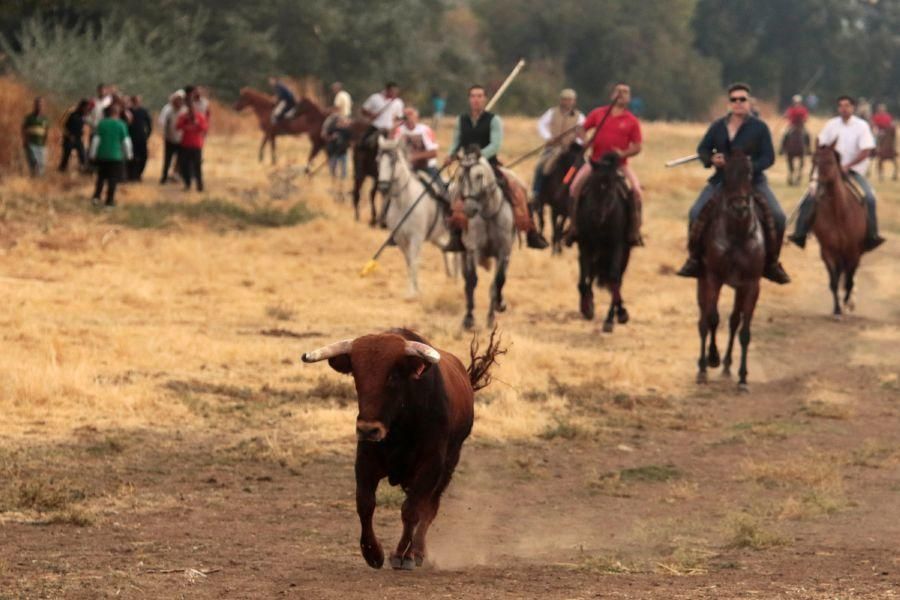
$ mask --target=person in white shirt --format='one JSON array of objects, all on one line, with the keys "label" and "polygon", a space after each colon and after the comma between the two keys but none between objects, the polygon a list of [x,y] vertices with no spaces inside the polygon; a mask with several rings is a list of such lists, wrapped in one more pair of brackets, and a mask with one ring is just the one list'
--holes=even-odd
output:
[{"label": "person in white shirt", "polygon": [[560,94],[558,106],[549,108],[540,118],[537,125],[538,132],[546,145],[537,162],[533,180],[533,198],[538,198],[542,189],[544,177],[551,173],[557,160],[562,153],[571,143],[577,142],[583,146],[583,141],[578,135],[576,129],[585,122],[585,115],[576,108],[577,94],[573,89],[563,89]]},{"label": "person in white shirt", "polygon": [[345,118],[350,118],[352,111],[352,99],[349,93],[343,89],[343,86],[341,82],[334,82],[331,86],[331,90],[334,95],[333,105],[338,115]]},{"label": "person in white shirt", "polygon": [[418,110],[412,106],[404,109],[404,121],[394,131],[392,138],[401,140],[406,149],[408,158],[414,169],[428,173],[431,179],[438,175],[437,160],[437,154],[439,147],[433,130],[427,125],[419,121],[420,116]]},{"label": "person in white shirt", "polygon": [[[869,252],[885,241],[878,233],[876,213],[876,201],[873,189],[865,177],[869,162],[871,152],[876,146],[869,124],[864,120],[854,115],[856,104],[853,98],[845,95],[838,98],[838,116],[829,120],[817,138],[820,146],[834,145],[840,156],[841,165],[846,177],[851,178],[863,192],[867,206],[867,232],[864,249]],[[802,248],[805,247],[806,237],[814,219],[815,210],[816,184],[815,179],[801,202],[794,233],[787,239]]]},{"label": "person in white shirt", "polygon": [[368,97],[362,106],[362,115],[371,120],[373,127],[386,133],[393,131],[397,122],[403,118],[404,102],[399,97],[399,86],[394,82],[388,82],[382,92],[377,92]]},{"label": "person in white shirt", "polygon": [[91,130],[91,136],[99,123],[104,117],[104,112],[112,103],[113,98],[108,86],[102,83],[97,85],[97,97],[93,99],[93,105],[88,119],[87,120]]},{"label": "person in white shirt", "polygon": [[177,156],[181,139],[181,132],[176,126],[178,117],[185,111],[184,103],[186,96],[184,90],[178,90],[170,96],[169,101],[160,111],[158,118],[159,128],[163,135],[164,141],[164,154],[162,164],[162,172],[160,184],[164,184],[169,180],[171,167],[174,161],[176,166],[175,172],[180,171],[177,167]]}]

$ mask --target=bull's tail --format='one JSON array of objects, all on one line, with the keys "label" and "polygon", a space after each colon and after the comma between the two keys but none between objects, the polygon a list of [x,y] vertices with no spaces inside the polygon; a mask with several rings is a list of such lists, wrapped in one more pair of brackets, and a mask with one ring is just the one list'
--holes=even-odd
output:
[{"label": "bull's tail", "polygon": [[477,391],[486,387],[492,382],[491,368],[497,363],[497,357],[506,353],[507,349],[500,346],[502,336],[497,334],[497,327],[495,326],[491,332],[487,347],[483,353],[479,354],[479,344],[477,340],[477,336],[473,336],[470,346],[470,363],[467,370],[473,390]]}]

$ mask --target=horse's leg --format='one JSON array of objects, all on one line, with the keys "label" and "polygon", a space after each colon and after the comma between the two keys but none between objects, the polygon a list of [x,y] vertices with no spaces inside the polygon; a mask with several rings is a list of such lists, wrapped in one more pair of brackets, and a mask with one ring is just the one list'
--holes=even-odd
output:
[{"label": "horse's leg", "polygon": [[897,182],[898,178],[898,162],[896,158],[895,157],[892,161],[893,167],[893,173],[892,180]]},{"label": "horse's leg", "polygon": [[829,285],[833,298],[833,315],[838,318],[842,313],[840,306],[838,292],[840,276],[840,270],[838,266],[831,261],[825,261],[829,276]]},{"label": "horse's leg", "polygon": [[276,165],[276,136],[273,134],[270,138],[270,143],[271,155],[272,165]]},{"label": "horse's leg", "polygon": [[264,151],[267,144],[269,140],[269,136],[268,132],[264,132],[261,144],[259,150],[259,162],[263,162],[264,158]]},{"label": "horse's leg", "polygon": [[729,337],[725,356],[722,363],[723,367],[723,375],[727,377],[731,376],[732,353],[735,338],[741,319],[741,307],[743,302],[744,288],[740,287],[735,290],[733,309],[729,319]]},{"label": "horse's leg", "polygon": [[788,154],[787,159],[788,174],[787,175],[787,185],[792,187],[794,179],[794,161],[792,156]]},{"label": "horse's leg", "polygon": [[383,224],[383,219],[384,215],[377,215],[376,202],[377,186],[373,183],[369,194],[371,218],[370,221],[370,226],[374,227],[380,223]]},{"label": "horse's leg", "polygon": [[473,314],[474,306],[474,291],[477,285],[478,278],[474,252],[467,251],[464,258],[463,267],[465,283],[466,307],[466,311],[463,323],[463,328],[469,330],[474,329],[474,318]]},{"label": "horse's leg", "polygon": [[851,263],[847,267],[844,274],[844,284],[845,294],[843,300],[845,308],[849,311],[853,311],[855,307],[854,303],[851,298],[851,296],[854,286],[854,280],[855,272],[858,266],[858,260],[855,264]]},{"label": "horse's leg", "polygon": [[747,383],[747,362],[748,350],[751,338],[751,324],[752,318],[759,295],[760,289],[759,282],[757,281],[748,286],[747,292],[744,296],[741,308],[742,316],[742,322],[739,336],[741,347],[741,361],[739,371],[739,389],[746,390]]},{"label": "horse's leg", "polygon": [[710,335],[710,341],[708,349],[707,363],[709,367],[716,368],[720,366],[720,356],[716,342],[716,334],[720,319],[718,309],[718,304],[721,288],[717,288],[713,286],[710,291],[710,303],[708,307],[708,323]]},{"label": "horse's leg", "polygon": [[603,325],[603,331],[608,333],[613,331],[614,326],[613,321],[617,308],[621,301],[620,290],[622,274],[622,268],[625,240],[622,239],[614,243],[616,244],[611,255],[609,271],[607,274],[608,281],[611,282],[608,286],[611,296],[611,301],[606,318]]},{"label": "horse's leg", "polygon": [[405,248],[402,248],[407,265],[408,275],[408,284],[407,299],[413,299],[417,297],[419,293],[417,277],[418,261],[422,243],[417,237],[409,240]]},{"label": "horse's leg", "polygon": [[578,288],[580,296],[580,309],[581,313],[586,320],[592,320],[594,316],[594,307],[592,286],[593,282],[593,276],[589,259],[586,252],[583,252],[579,246],[579,279]]},{"label": "horse's leg", "polygon": [[707,379],[707,358],[706,351],[707,337],[709,332],[708,319],[708,308],[710,304],[710,297],[712,285],[704,275],[698,281],[698,303],[700,310],[700,316],[698,322],[698,330],[701,342],[698,366],[697,383],[706,383]]},{"label": "horse's leg", "polygon": [[799,165],[796,171],[795,185],[800,185],[802,182],[802,174],[804,169],[805,157],[802,153],[799,158]]},{"label": "horse's leg", "polygon": [[630,316],[627,310],[624,306],[624,301],[621,292],[621,282],[615,287],[616,311],[616,315],[617,321],[621,324],[626,324],[630,320]]},{"label": "horse's leg", "polygon": [[487,320],[487,325],[490,329],[494,326],[495,316],[495,312],[503,312],[507,309],[502,297],[502,292],[506,279],[506,275],[509,259],[509,255],[507,254],[502,256],[498,257],[497,262],[495,276],[491,286],[490,295],[491,300]]},{"label": "horse's leg", "polygon": [[878,177],[879,181],[883,181],[883,165],[884,159],[880,158],[879,157],[877,161],[877,165]]},{"label": "horse's leg", "polygon": [[611,282],[607,287],[610,293],[610,304],[601,330],[605,333],[611,333],[614,329],[614,319],[616,304],[617,288],[617,284]]},{"label": "horse's leg", "polygon": [[355,160],[354,162],[354,179],[352,193],[352,197],[355,219],[358,223],[360,219],[360,202],[361,190],[364,177],[361,173]]}]

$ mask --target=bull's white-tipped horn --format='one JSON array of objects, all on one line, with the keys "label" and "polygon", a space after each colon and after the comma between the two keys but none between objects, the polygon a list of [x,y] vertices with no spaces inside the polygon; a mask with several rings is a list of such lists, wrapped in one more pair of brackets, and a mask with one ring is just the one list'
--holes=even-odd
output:
[{"label": "bull's white-tipped horn", "polygon": [[406,354],[424,359],[430,363],[435,364],[440,361],[440,354],[431,346],[419,342],[411,341],[406,341]]},{"label": "bull's white-tipped horn", "polygon": [[343,354],[349,354],[353,341],[352,339],[345,339],[303,354],[301,358],[302,362],[311,363],[321,361]]}]

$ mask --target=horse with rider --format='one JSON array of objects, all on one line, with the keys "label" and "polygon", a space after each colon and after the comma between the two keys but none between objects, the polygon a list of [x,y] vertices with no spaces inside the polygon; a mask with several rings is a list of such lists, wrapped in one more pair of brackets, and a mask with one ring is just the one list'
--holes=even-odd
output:
[{"label": "horse with rider", "polygon": [[[805,156],[810,153],[810,138],[806,126],[809,116],[809,112],[803,101],[802,96],[798,94],[793,96],[791,106],[785,111],[784,116],[788,123],[787,129],[782,137],[779,153],[787,158],[788,174],[787,185],[798,185],[802,177]],[[800,164],[795,166],[796,161]]]}]

